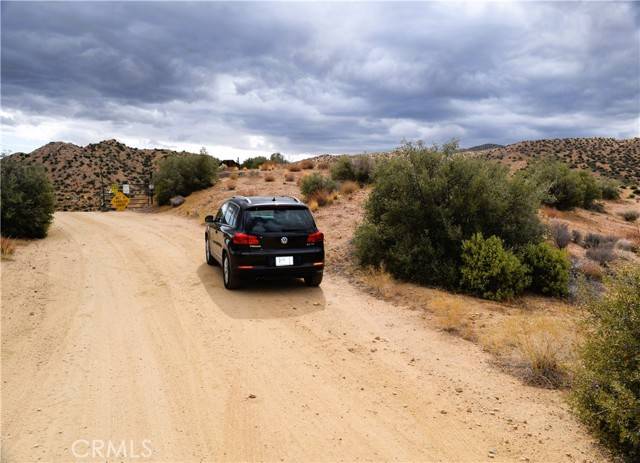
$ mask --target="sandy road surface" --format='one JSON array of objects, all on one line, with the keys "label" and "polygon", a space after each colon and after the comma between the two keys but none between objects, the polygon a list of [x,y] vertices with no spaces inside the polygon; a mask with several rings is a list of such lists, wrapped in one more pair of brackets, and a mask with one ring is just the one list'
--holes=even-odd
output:
[{"label": "sandy road surface", "polygon": [[[600,461],[589,439],[568,414],[559,394],[526,387],[490,366],[488,358],[473,345],[426,328],[419,312],[396,307],[365,295],[338,277],[328,276],[320,289],[299,284],[256,285],[235,293],[224,290],[219,269],[203,264],[203,229],[193,221],[172,216],[125,213],[57,213],[49,238],[20,248],[14,261],[2,263],[2,461],[248,461],[392,461]],[[96,458],[90,458],[94,440],[127,445],[126,454],[104,455],[108,450],[97,445]],[[145,439],[153,454],[146,459]]]}]

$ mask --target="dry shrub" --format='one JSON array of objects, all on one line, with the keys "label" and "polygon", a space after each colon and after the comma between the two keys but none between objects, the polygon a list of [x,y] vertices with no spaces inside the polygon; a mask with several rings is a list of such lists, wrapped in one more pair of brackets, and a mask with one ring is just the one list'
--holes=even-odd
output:
[{"label": "dry shrub", "polygon": [[0,237],[0,246],[1,256],[4,258],[10,257],[14,254],[16,246],[15,241],[10,238],[6,237]]},{"label": "dry shrub", "polygon": [[590,259],[602,265],[606,265],[616,259],[615,247],[615,243],[603,243],[601,245],[587,249],[586,256]]},{"label": "dry shrub", "polygon": [[391,274],[386,271],[383,267],[379,268],[369,267],[363,271],[363,279],[369,288],[376,293],[376,294],[385,298],[392,298],[403,295],[402,287],[400,283],[395,280]]},{"label": "dry shrub", "polygon": [[637,250],[637,246],[633,241],[626,239],[620,239],[616,244],[616,248],[625,251],[630,252],[634,252]]},{"label": "dry shrub", "polygon": [[601,266],[597,263],[589,260],[585,260],[580,266],[580,270],[587,278],[598,281],[601,281],[603,276],[603,270]]},{"label": "dry shrub", "polygon": [[314,168],[314,164],[313,161],[307,159],[300,162],[300,166],[301,168],[306,170],[310,170]]},{"label": "dry shrub", "polygon": [[285,181],[290,182],[295,180],[295,176],[294,174],[289,172],[290,173],[286,173],[284,176]]},{"label": "dry shrub", "polygon": [[290,164],[287,169],[291,172],[297,172],[301,171],[301,168],[299,164],[297,163],[292,163],[294,164]]},{"label": "dry shrub", "polygon": [[269,173],[265,175],[264,180],[267,182],[271,182],[275,181],[275,176],[271,173]]},{"label": "dry shrub", "polygon": [[238,174],[237,172],[234,172],[230,174],[229,178],[232,180],[237,180],[239,175]]},{"label": "dry shrub", "polygon": [[270,162],[264,162],[266,163],[262,163],[259,168],[262,171],[271,171],[275,169],[275,164]]},{"label": "dry shrub", "polygon": [[318,169],[322,170],[326,170],[329,169],[330,165],[329,162],[325,161],[322,161],[317,164]]},{"label": "dry shrub", "polygon": [[550,235],[554,243],[558,248],[562,249],[566,248],[571,241],[571,232],[569,231],[568,224],[564,222],[557,220],[552,220],[548,227]]},{"label": "dry shrub", "polygon": [[565,368],[562,366],[560,357],[558,353],[558,343],[561,342],[552,332],[540,330],[535,332],[524,334],[518,338],[518,347],[523,359],[527,361],[528,373],[526,379],[533,384],[555,388],[565,385],[567,372]]},{"label": "dry shrub", "polygon": [[308,205],[309,209],[313,212],[317,211],[319,208],[319,206],[316,200],[315,199],[311,199],[308,203]]},{"label": "dry shrub", "polygon": [[248,171],[248,176],[251,177],[258,177],[260,176],[260,172],[259,171],[255,169],[252,169]]},{"label": "dry shrub", "polygon": [[582,245],[582,233],[580,230],[574,229],[571,232],[573,242],[578,245]]},{"label": "dry shrub", "polygon": [[309,200],[314,201],[321,207],[332,204],[334,200],[334,193],[323,189],[315,192],[310,196]]},{"label": "dry shrub", "polygon": [[353,181],[346,181],[341,184],[340,189],[340,193],[344,195],[349,195],[353,193],[359,189],[359,185],[355,182]]},{"label": "dry shrub", "polygon": [[468,311],[464,307],[464,301],[457,298],[453,299],[436,299],[429,304],[429,309],[436,315],[436,325],[441,329],[448,332],[458,334],[466,339],[475,339],[475,333],[470,322]]},{"label": "dry shrub", "polygon": [[621,215],[625,221],[630,222],[635,222],[640,216],[640,212],[633,210],[628,210],[621,213]]},{"label": "dry shrub", "polygon": [[228,190],[235,190],[237,185],[236,181],[232,180],[233,179],[228,179],[225,183],[225,188]]}]

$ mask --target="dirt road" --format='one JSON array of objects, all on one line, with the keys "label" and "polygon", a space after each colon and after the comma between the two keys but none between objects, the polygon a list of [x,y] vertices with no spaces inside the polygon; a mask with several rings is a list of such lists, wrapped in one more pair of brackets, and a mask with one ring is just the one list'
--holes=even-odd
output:
[{"label": "dirt road", "polygon": [[2,262],[2,461],[278,461],[283,460],[306,461],[598,461],[602,458],[568,412],[559,393],[526,387],[491,366],[488,357],[469,343],[429,329],[418,311],[411,311],[367,296],[338,277],[329,275],[321,287],[310,289],[299,283],[259,284],[233,293],[223,289],[220,270],[203,263],[203,229],[194,221],[164,214],[106,213],[57,213],[49,238],[19,248],[14,261]]}]

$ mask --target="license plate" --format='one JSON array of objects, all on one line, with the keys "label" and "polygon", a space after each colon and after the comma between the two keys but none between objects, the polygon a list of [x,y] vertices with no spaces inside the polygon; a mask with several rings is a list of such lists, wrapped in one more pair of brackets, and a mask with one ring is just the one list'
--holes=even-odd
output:
[{"label": "license plate", "polygon": [[275,260],[276,266],[286,266],[293,265],[293,256],[276,256],[276,262]]}]

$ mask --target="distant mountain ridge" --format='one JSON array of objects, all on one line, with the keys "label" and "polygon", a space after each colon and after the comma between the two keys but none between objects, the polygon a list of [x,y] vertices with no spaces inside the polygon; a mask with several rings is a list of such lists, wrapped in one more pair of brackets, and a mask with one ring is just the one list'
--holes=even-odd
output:
[{"label": "distant mountain ridge", "polygon": [[103,187],[108,190],[109,186],[115,183],[120,185],[125,181],[131,184],[148,184],[159,161],[171,155],[190,155],[191,153],[173,151],[165,149],[139,149],[130,147],[115,140],[107,140],[82,147],[71,143],[59,142],[51,142],[29,153],[14,153],[6,158],[29,164],[39,164],[43,166],[54,186],[57,210],[96,210],[100,208]]}]

